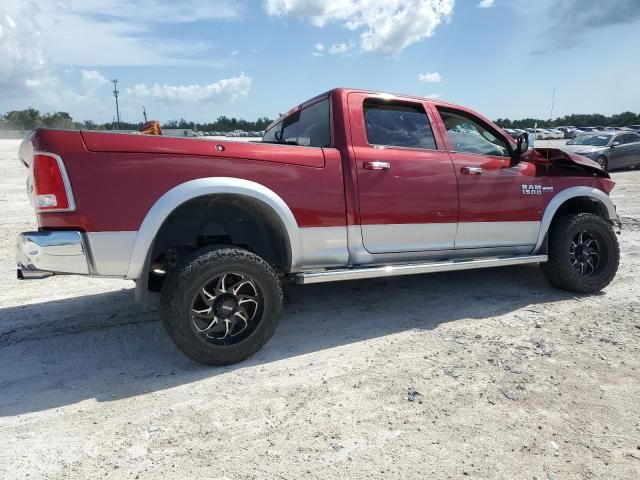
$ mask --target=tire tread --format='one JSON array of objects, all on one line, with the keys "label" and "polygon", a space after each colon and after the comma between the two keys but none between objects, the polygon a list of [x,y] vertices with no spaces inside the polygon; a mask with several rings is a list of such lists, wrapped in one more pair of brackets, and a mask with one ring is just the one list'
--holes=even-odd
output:
[{"label": "tire tread", "polygon": [[[619,265],[620,250],[618,242],[611,226],[603,217],[590,213],[580,213],[576,214],[566,215],[561,217],[553,224],[549,234],[549,250],[548,254],[549,260],[541,265],[542,272],[547,280],[553,285],[558,288],[579,293],[593,293],[601,290],[607,286],[615,276]],[[573,231],[575,227],[586,223],[594,223],[607,230],[612,239],[612,259],[613,263],[608,266],[608,274],[596,283],[590,283],[577,276],[574,269],[563,250],[567,233]]]},{"label": "tire tread", "polygon": [[[247,358],[262,348],[273,335],[277,327],[283,301],[283,294],[278,275],[268,263],[256,254],[237,247],[206,247],[195,251],[183,259],[175,269],[169,273],[163,285],[160,307],[163,326],[181,351],[198,362],[209,365],[226,365],[238,362]],[[229,347],[216,351],[209,349],[197,339],[190,329],[186,332],[182,329],[176,327],[175,322],[183,320],[184,296],[190,286],[190,281],[213,264],[219,264],[223,262],[245,263],[257,268],[267,275],[270,284],[262,287],[267,290],[272,289],[275,312],[261,321],[265,324],[259,328],[251,342],[241,342],[237,348]]]}]

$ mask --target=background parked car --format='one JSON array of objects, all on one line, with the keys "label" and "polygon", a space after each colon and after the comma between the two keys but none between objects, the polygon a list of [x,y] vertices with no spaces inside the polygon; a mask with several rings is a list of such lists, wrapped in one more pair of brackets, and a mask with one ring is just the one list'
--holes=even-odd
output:
[{"label": "background parked car", "polygon": [[574,139],[569,141],[564,148],[564,150],[579,154],[595,161],[605,170],[609,170],[640,165],[640,134],[633,132],[603,132],[599,133],[587,133],[579,135]]},{"label": "background parked car", "polygon": [[520,136],[520,133],[514,129],[505,128],[504,130],[511,138],[516,139]]},{"label": "background parked car", "polygon": [[559,129],[553,128],[547,129],[547,130],[552,133],[554,139],[563,139],[564,137],[564,132]]},{"label": "background parked car", "polygon": [[585,131],[581,129],[575,128],[569,128],[564,131],[564,138],[567,139],[572,139],[576,137],[577,135],[585,133]]},{"label": "background parked car", "polygon": [[539,140],[552,139],[556,138],[556,134],[549,130],[540,128],[534,129],[533,135],[535,139]]}]

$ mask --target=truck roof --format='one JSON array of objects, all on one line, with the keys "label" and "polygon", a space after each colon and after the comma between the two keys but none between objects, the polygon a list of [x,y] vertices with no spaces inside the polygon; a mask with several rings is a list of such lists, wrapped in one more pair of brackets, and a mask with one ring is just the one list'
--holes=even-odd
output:
[{"label": "truck roof", "polygon": [[342,87],[338,87],[326,92],[326,94],[335,93],[339,94],[360,93],[364,93],[369,94],[389,97],[390,99],[395,98],[400,98],[416,100],[422,102],[426,102],[434,104],[466,109],[467,108],[443,100],[439,100],[431,98],[392,92],[387,92],[364,89]]},{"label": "truck roof", "polygon": [[422,102],[428,102],[436,105],[453,107],[465,110],[468,108],[445,101],[422,97],[404,94],[378,91],[363,89],[344,87],[337,87],[330,90],[326,91],[307,100],[292,108],[285,113],[281,115],[264,129],[268,131],[271,127],[290,115],[321,99],[329,97],[333,94],[340,95],[347,95],[350,93],[362,93],[386,97],[390,99],[396,98],[416,100]]}]

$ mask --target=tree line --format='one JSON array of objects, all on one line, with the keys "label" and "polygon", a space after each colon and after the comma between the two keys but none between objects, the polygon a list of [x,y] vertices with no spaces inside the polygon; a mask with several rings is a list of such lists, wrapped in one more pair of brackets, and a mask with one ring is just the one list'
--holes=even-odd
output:
[{"label": "tree line", "polygon": [[[37,109],[30,108],[23,110],[14,110],[0,116],[0,129],[27,131],[42,127],[49,128],[72,129],[107,130],[135,130],[143,123],[122,122],[118,125],[113,122],[100,124],[89,120],[80,122],[76,121],[66,112],[53,112],[41,114]],[[197,123],[188,121],[184,119],[168,121],[161,125],[162,128],[191,129],[197,131],[215,131],[226,132],[235,130],[256,131],[262,131],[273,121],[267,117],[261,117],[254,121],[220,116],[214,122]]]},{"label": "tree line", "polygon": [[[112,122],[99,124],[90,120],[86,120],[82,122],[75,121],[67,112],[51,112],[42,114],[37,109],[30,108],[23,110],[14,110],[0,116],[0,129],[26,131],[41,127],[69,129],[111,130],[119,129],[126,130],[136,130],[142,123],[120,122],[119,126]],[[495,123],[504,128],[523,128],[532,127],[536,124],[540,128],[568,125],[579,127],[594,126],[617,126],[640,125],[640,114],[627,111],[609,116],[598,114],[576,114],[568,115],[551,120],[528,118],[517,120],[498,118]],[[226,132],[235,130],[254,131],[262,131],[273,121],[267,117],[261,117],[254,121],[220,116],[215,121],[202,123],[191,122],[184,119],[168,121],[162,124],[162,128],[189,129],[197,131],[215,131]]]},{"label": "tree line", "polygon": [[537,126],[542,128],[549,127],[567,126],[584,127],[594,126],[615,127],[620,127],[630,125],[640,125],[640,113],[635,113],[628,111],[608,116],[600,114],[572,114],[557,118],[553,120],[543,119],[528,118],[517,120],[504,119],[500,118],[495,121],[501,128],[528,128],[533,127],[537,122]]}]

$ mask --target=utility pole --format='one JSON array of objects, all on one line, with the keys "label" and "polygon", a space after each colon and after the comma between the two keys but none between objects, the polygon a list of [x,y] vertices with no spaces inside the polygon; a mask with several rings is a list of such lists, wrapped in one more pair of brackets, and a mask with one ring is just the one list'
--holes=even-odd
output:
[{"label": "utility pole", "polygon": [[121,129],[120,122],[119,108],[118,101],[118,96],[119,92],[117,88],[118,79],[113,79],[111,80],[114,86],[113,94],[115,98],[116,110],[117,125],[118,129]]},{"label": "utility pole", "polygon": [[556,93],[556,86],[554,85],[552,98],[550,116],[550,120],[553,121],[553,114],[555,101]]},{"label": "utility pole", "polygon": [[143,113],[145,124],[147,121],[147,116],[145,106],[143,106]]}]

